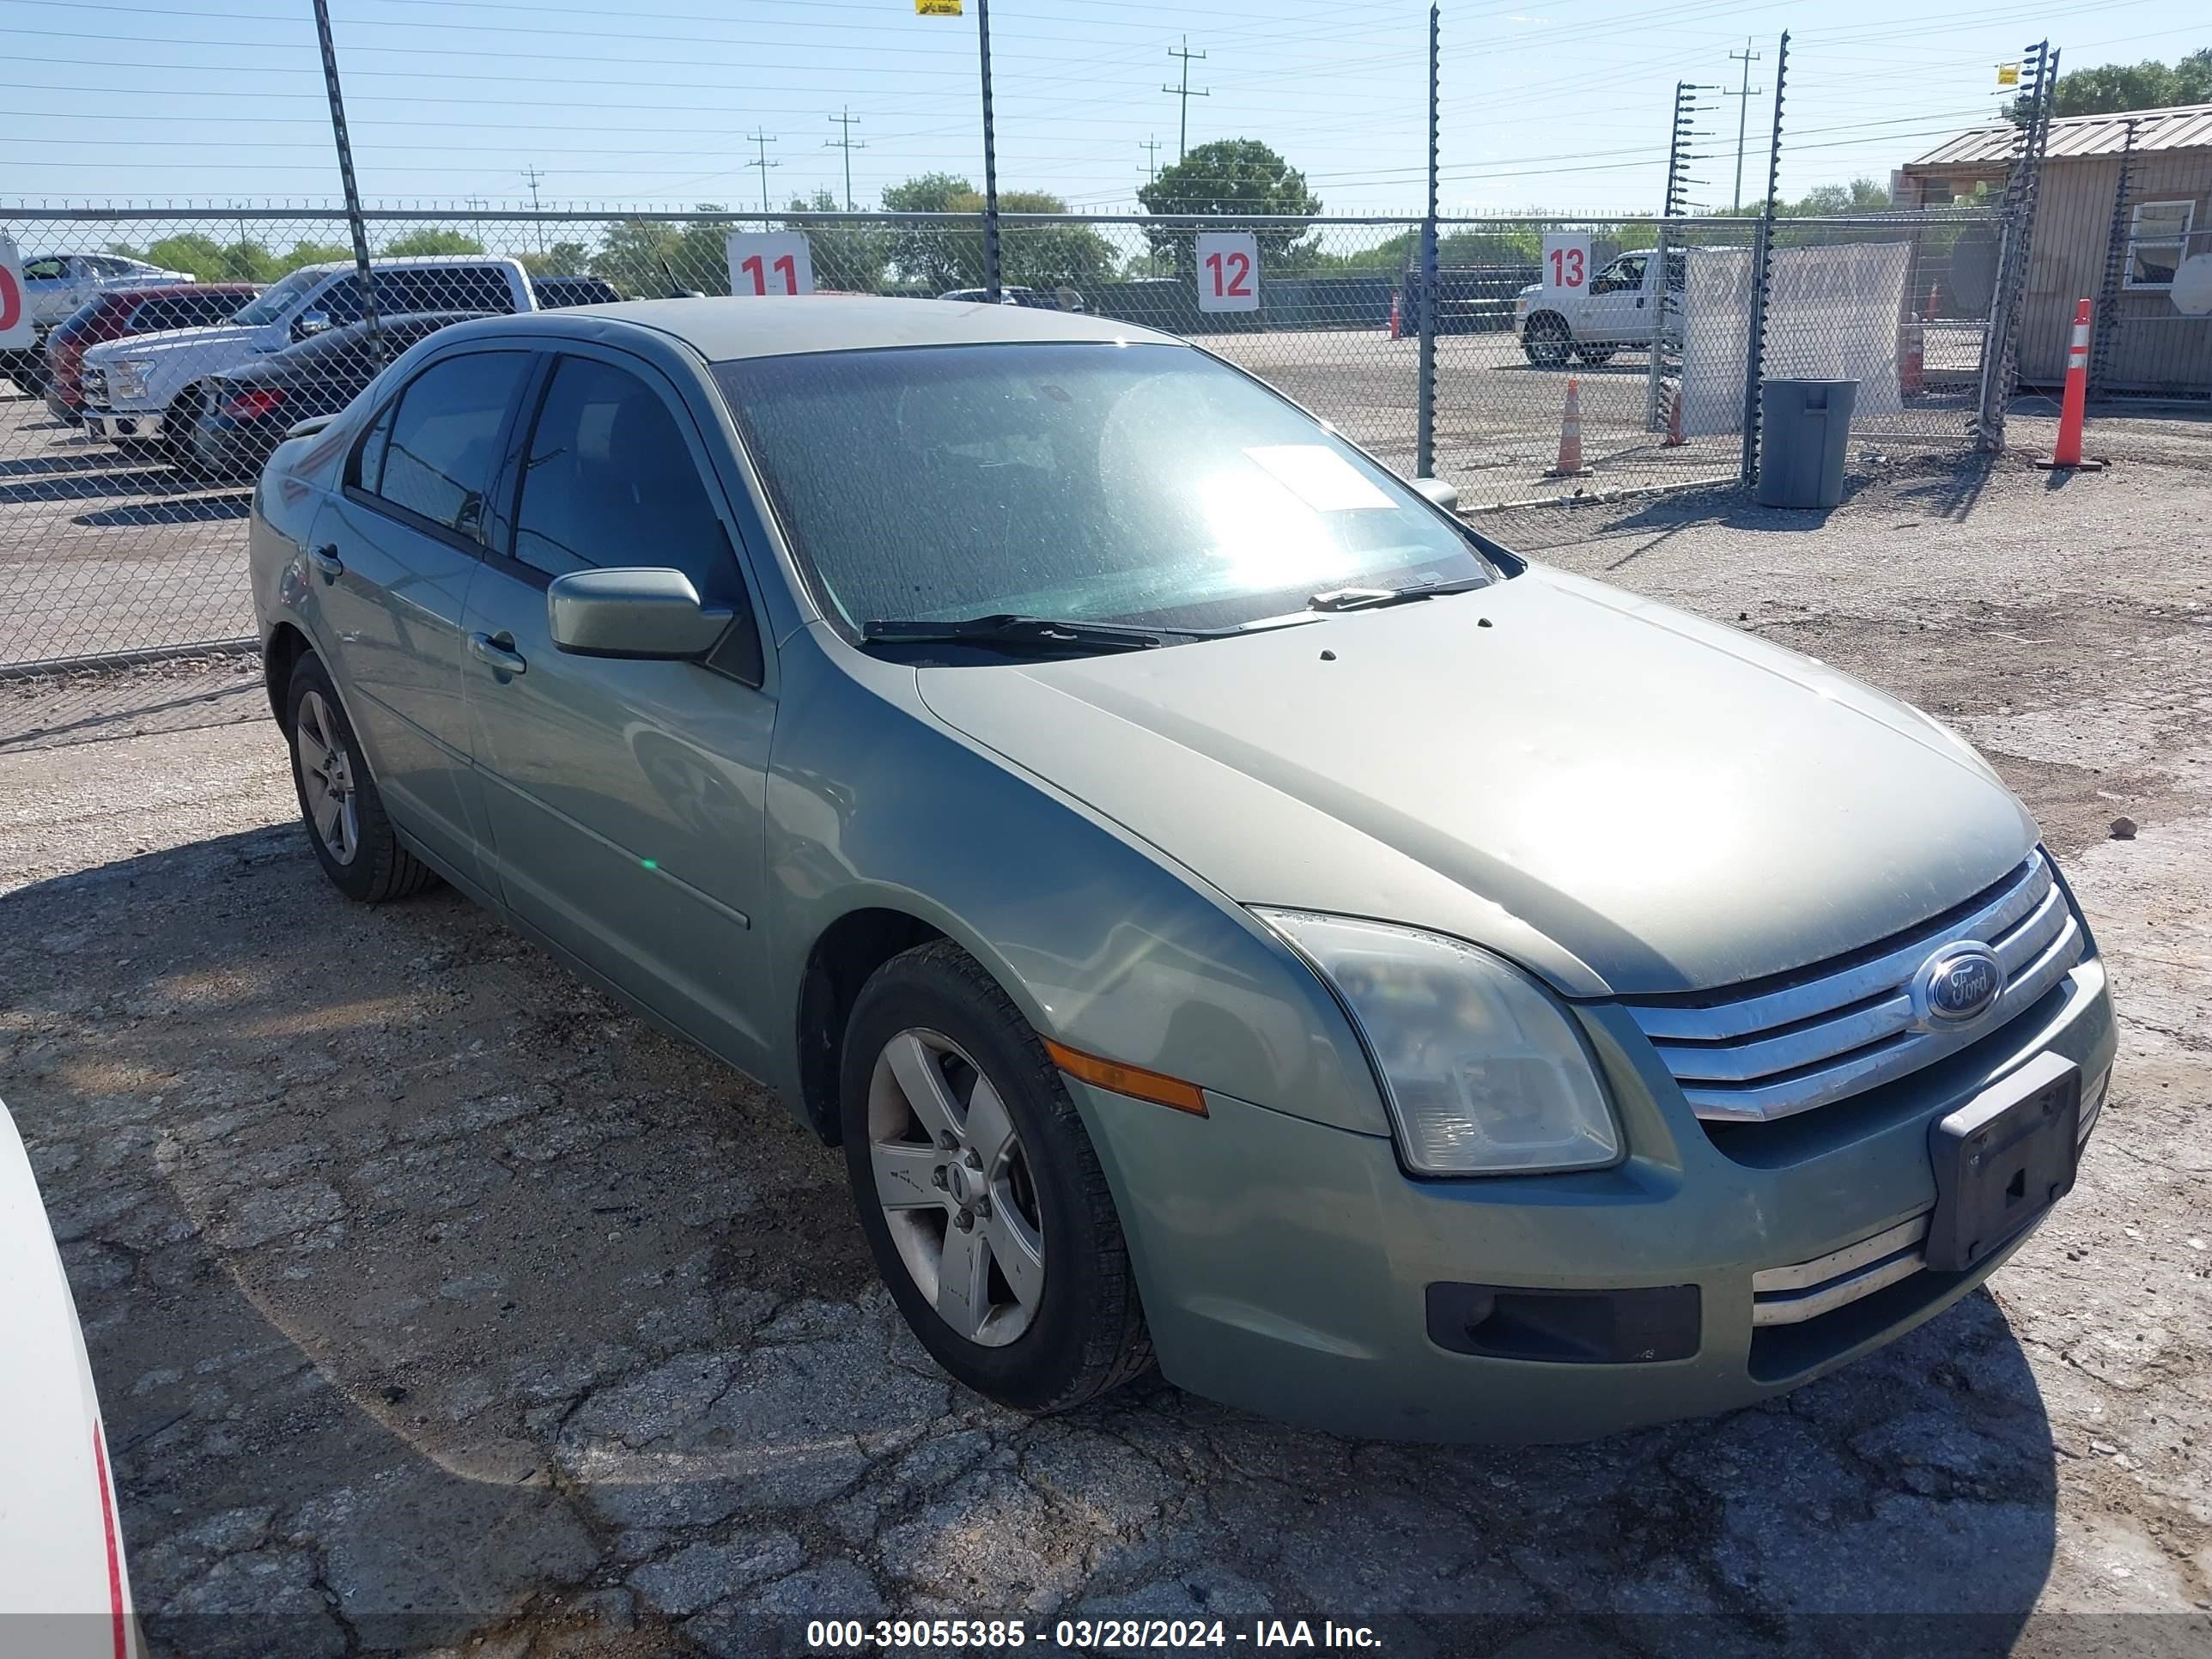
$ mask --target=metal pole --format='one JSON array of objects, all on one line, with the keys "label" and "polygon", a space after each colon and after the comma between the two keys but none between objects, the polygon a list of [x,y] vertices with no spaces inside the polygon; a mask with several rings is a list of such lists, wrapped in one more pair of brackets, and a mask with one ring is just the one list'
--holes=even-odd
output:
[{"label": "metal pole", "polygon": [[1193,93],[1188,86],[1188,64],[1194,59],[1205,60],[1208,53],[1202,50],[1194,53],[1188,50],[1187,34],[1182,37],[1182,49],[1170,49],[1169,55],[1181,59],[1181,79],[1179,87],[1163,86],[1162,91],[1176,94],[1180,100],[1180,120],[1178,146],[1178,164],[1183,160],[1187,150],[1188,106],[1190,96],[1209,96],[1210,89]]},{"label": "metal pole", "polygon": [[362,212],[344,112],[327,0],[313,0],[332,125],[353,247],[363,318],[376,353],[380,356],[382,343],[371,272],[364,216]]},{"label": "metal pole", "polygon": [[1778,208],[1779,153],[1790,36],[1784,30],[1779,41],[1770,156],[1770,176],[1764,210],[1755,229],[1751,276],[1750,309],[1743,406],[1741,471],[1745,483],[1755,483],[1759,476],[1760,404],[1765,323],[1773,230]]},{"label": "metal pole", "polygon": [[846,210],[854,211],[851,172],[851,153],[854,149],[868,147],[866,142],[852,140],[849,127],[860,118],[850,117],[848,106],[840,113],[829,116],[830,120],[841,125],[841,139],[824,142],[824,147],[840,148],[843,153],[844,194]]},{"label": "metal pole", "polygon": [[764,230],[770,210],[768,175],[769,168],[780,165],[780,161],[771,161],[766,155],[766,144],[778,140],[757,130],[755,134],[748,136],[748,141],[755,143],[758,150],[757,160],[746,165],[756,167],[760,170],[762,191],[762,211]]},{"label": "metal pole", "polygon": [[1416,475],[1424,478],[1434,477],[1434,441],[1436,295],[1437,282],[1438,156],[1439,146],[1439,7],[1433,0],[1429,15],[1427,204],[1420,239],[1421,280],[1418,325]]},{"label": "metal pole", "polygon": [[981,104],[986,188],[984,221],[984,284],[988,303],[997,303],[1001,300],[1000,231],[991,78],[988,0],[978,0]]}]

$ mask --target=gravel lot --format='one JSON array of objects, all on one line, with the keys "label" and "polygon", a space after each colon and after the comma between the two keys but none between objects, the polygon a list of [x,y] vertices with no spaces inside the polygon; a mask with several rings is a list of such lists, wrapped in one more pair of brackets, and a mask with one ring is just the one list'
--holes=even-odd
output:
[{"label": "gravel lot", "polygon": [[95,742],[0,750],[0,1085],[33,1151],[82,1310],[109,1425],[140,1607],[160,1655],[762,1655],[799,1650],[809,1616],[1122,1613],[1369,1623],[1391,1654],[2203,1653],[2212,1638],[2212,485],[2202,427],[2112,422],[2092,434],[2123,466],[2062,483],[2015,463],[1985,478],[1926,463],[1882,470],[1832,515],[1760,513],[1734,495],[1529,514],[1486,523],[1549,557],[1806,650],[1932,708],[1977,740],[2040,816],[2115,968],[2122,1066],[2075,1194],[1984,1292],[1877,1358],[1772,1405],[1575,1449],[1441,1449],[1354,1443],[1286,1430],[1148,1382],[1076,1416],[1031,1422],[986,1406],[936,1374],[876,1288],[837,1160],[746,1083],[633,1022],[452,893],[365,912],[325,886],[296,827],[279,740],[236,665],[199,664],[113,681]]}]

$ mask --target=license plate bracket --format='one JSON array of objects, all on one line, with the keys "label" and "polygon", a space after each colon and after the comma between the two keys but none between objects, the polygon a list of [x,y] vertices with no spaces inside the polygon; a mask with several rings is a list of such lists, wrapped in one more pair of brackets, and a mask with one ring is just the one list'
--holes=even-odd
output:
[{"label": "license plate bracket", "polygon": [[1926,1267],[1936,1272],[1965,1272],[1984,1261],[2072,1189],[2076,1173],[2081,1079],[2078,1066],[2061,1054],[2046,1053],[1930,1125],[1928,1146],[1938,1195],[1926,1243]]}]

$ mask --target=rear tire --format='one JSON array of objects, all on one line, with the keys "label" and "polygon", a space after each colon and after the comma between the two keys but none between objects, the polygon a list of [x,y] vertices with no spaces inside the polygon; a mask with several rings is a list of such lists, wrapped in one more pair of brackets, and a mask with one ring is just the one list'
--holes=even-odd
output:
[{"label": "rear tire", "polygon": [[1523,327],[1522,342],[1524,353],[1532,366],[1547,369],[1567,367],[1574,349],[1571,334],[1564,319],[1547,313],[1531,318]]},{"label": "rear tire", "polygon": [[294,664],[287,688],[285,725],[297,795],[311,845],[326,876],[347,896],[362,903],[380,903],[420,892],[438,880],[434,873],[401,845],[383,806],[381,798],[330,675],[312,651]]},{"label": "rear tire", "polygon": [[1601,366],[1611,361],[1620,349],[1616,346],[1604,345],[1578,344],[1576,348],[1577,354],[1583,363],[1591,367]]},{"label": "rear tire", "polygon": [[908,950],[880,968],[862,988],[848,1025],[840,1068],[842,1139],[855,1203],[877,1266],[909,1327],[945,1370],[975,1391],[1018,1410],[1052,1413],[1079,1406],[1150,1369],[1153,1357],[1124,1239],[1100,1164],[1061,1077],[1036,1033],[986,969],[949,940]]}]

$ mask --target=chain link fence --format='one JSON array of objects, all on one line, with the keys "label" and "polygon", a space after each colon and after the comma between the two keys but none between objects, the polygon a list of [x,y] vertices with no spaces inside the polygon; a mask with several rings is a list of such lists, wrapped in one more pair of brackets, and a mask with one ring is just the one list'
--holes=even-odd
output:
[{"label": "chain link fence", "polygon": [[[1959,210],[1840,220],[1778,220],[1766,246],[1758,220],[1439,219],[1435,292],[1421,290],[1419,218],[1183,220],[1006,216],[1000,222],[1002,283],[1012,302],[1080,310],[1181,335],[1263,377],[1408,477],[1422,469],[1419,330],[1435,331],[1432,471],[1457,485],[1469,509],[1740,477],[1750,315],[1765,307],[1765,371],[1860,379],[1858,431],[1871,442],[1966,448],[1983,364],[2000,236],[1993,214]],[[396,352],[470,314],[732,290],[731,231],[800,232],[817,291],[981,297],[985,229],[975,216],[376,213],[367,216],[374,280],[363,295],[342,212],[172,209],[155,211],[0,210],[0,228],[22,248],[41,347],[0,364],[0,678],[15,680],[246,640],[252,630],[244,557],[252,484],[262,460],[294,423],[341,410]],[[1201,236],[1250,236],[1257,270],[1214,269]],[[1224,311],[1200,303],[1210,282],[1248,307]]]}]

